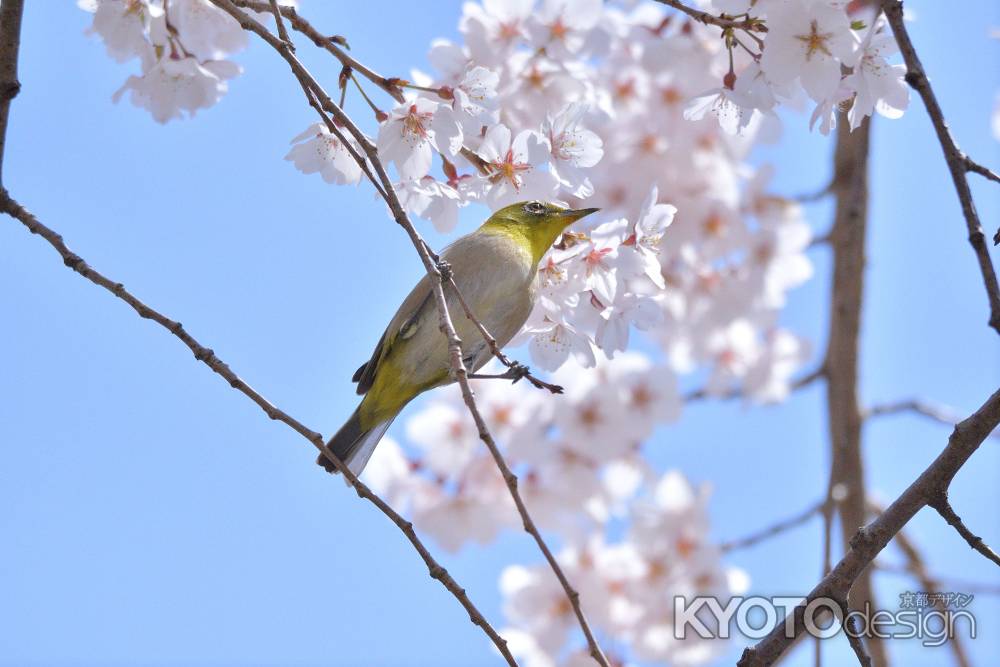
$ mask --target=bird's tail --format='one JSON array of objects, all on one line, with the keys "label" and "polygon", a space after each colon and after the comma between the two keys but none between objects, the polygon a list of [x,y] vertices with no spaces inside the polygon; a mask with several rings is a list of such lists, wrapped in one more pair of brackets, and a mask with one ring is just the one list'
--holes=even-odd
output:
[{"label": "bird's tail", "polygon": [[[328,449],[343,462],[356,475],[360,475],[370,458],[376,446],[392,423],[394,416],[365,431],[360,424],[359,407],[327,444]],[[322,452],[316,462],[330,472],[336,474],[337,470],[334,465]]]}]

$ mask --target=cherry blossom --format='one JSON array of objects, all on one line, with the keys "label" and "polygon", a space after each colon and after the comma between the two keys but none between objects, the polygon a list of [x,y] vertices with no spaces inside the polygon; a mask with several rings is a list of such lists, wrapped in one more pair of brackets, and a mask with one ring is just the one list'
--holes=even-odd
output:
[{"label": "cherry blossom", "polygon": [[511,130],[504,125],[498,124],[489,129],[478,151],[480,156],[488,163],[489,174],[485,177],[491,187],[486,194],[489,205],[495,209],[516,201],[534,199],[549,200],[555,191],[557,182],[551,174],[538,168],[548,161],[549,150],[543,138],[538,132],[526,129],[513,138]]},{"label": "cherry blossom", "polygon": [[362,176],[362,170],[340,139],[320,122],[312,125],[292,140],[293,147],[284,158],[293,163],[297,169],[307,174],[319,173],[326,182],[338,184],[357,184]]},{"label": "cherry blossom", "polygon": [[841,63],[850,61],[853,53],[853,41],[848,17],[843,10],[820,0],[785,0],[768,4],[766,45],[762,52],[761,67],[768,77],[778,84],[789,83],[798,78],[809,95],[816,101],[824,100],[837,86],[841,77]]},{"label": "cherry blossom", "polygon": [[141,76],[131,75],[114,95],[113,100],[118,102],[127,92],[132,103],[149,111],[157,122],[165,123],[174,118],[182,117],[185,110],[192,117],[197,110],[212,107],[228,90],[227,80],[237,76],[241,71],[238,65],[227,61],[213,61],[202,63],[191,57],[177,58],[161,58]]},{"label": "cherry blossom", "polygon": [[451,108],[422,97],[418,97],[401,104],[390,112],[387,120],[380,125],[377,141],[378,152],[383,159],[394,163],[401,179],[419,179],[428,174],[435,151],[454,156],[462,147],[463,133]]},{"label": "cherry blossom", "polygon": [[909,87],[904,80],[906,66],[901,64],[891,65],[886,61],[885,56],[897,52],[898,48],[893,37],[885,31],[882,22],[877,22],[871,26],[861,45],[858,62],[854,66],[854,71],[846,79],[844,83],[855,91],[856,95],[852,106],[848,113],[848,117],[852,130],[859,127],[864,117],[869,116],[875,111],[888,118],[900,118],[909,104]]},{"label": "cherry blossom", "polygon": [[560,184],[571,196],[585,198],[593,194],[593,185],[580,167],[589,168],[597,164],[603,156],[602,140],[593,132],[581,127],[581,121],[588,107],[581,103],[573,103],[563,108],[557,115],[547,117],[542,126],[542,134],[548,138],[551,155],[550,169]]},{"label": "cherry blossom", "polygon": [[163,8],[154,3],[138,0],[78,0],[78,7],[95,15],[88,31],[101,37],[110,56],[119,62],[124,62],[145,52],[148,46],[148,36],[151,20],[163,18]]},{"label": "cherry blossom", "polygon": [[171,25],[183,38],[183,45],[186,52],[201,61],[220,60],[228,55],[244,50],[248,42],[247,34],[231,16],[207,0],[171,0],[169,4],[169,18]]}]

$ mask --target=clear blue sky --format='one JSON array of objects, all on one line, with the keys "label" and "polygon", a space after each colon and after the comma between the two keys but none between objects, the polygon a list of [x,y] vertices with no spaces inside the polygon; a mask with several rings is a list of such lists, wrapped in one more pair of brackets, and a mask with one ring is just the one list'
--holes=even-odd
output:
[{"label": "clear blue sky", "polygon": [[[313,449],[201,366],[176,340],[63,267],[48,245],[8,219],[0,220],[0,350],[0,434],[5,450],[0,480],[0,665],[497,665],[500,661],[450,596],[435,583],[395,527],[315,466]],[[134,67],[113,64],[99,43],[82,35],[89,16],[66,3],[28,3],[22,48],[22,95],[15,101],[5,175],[11,190],[93,265],[176,319],[272,400],[315,429],[331,433],[354,406],[350,376],[421,269],[409,242],[366,188],[332,187],[283,163],[288,140],[314,120],[284,65],[257,43],[240,59],[246,69],[222,104],[190,120],[162,127],[128,104],[113,105],[109,97]],[[873,196],[862,364],[862,395],[867,402],[922,395],[969,413],[996,387],[1000,372],[997,339],[987,329],[985,299],[947,172],[923,108],[916,99],[902,121],[876,121],[873,143]],[[679,425],[661,430],[647,448],[657,467],[678,467],[694,480],[713,482],[713,528],[720,539],[740,536],[813,503],[822,493],[828,459],[821,388],[813,388],[772,409],[706,404],[690,408]],[[914,3],[913,36],[961,146],[995,168],[1000,164],[1000,145],[989,136],[988,116],[1000,81],[1000,42],[986,39],[989,27],[1000,25],[1000,6],[986,0],[964,3],[961,13],[926,0]],[[327,32],[347,35],[358,56],[388,74],[406,75],[411,66],[423,67],[431,38],[454,35],[460,3],[372,3],[305,2],[304,10]],[[864,448],[873,492],[892,500],[942,448],[949,430],[905,415],[869,425]],[[816,580],[820,565],[820,527],[817,523],[729,559],[750,572],[755,593],[804,594]],[[510,533],[490,548],[471,548],[442,560],[496,625],[503,625],[496,579],[504,564],[540,560],[525,536]],[[953,504],[979,533],[1000,544],[1000,442],[989,441],[955,480]],[[792,115],[781,145],[759,151],[778,166],[778,189],[789,194],[813,190],[828,180],[830,143]],[[935,517],[923,512],[908,528],[937,574],[998,584],[997,569],[972,552]],[[814,252],[818,278],[793,294],[784,322],[824,347],[829,261],[823,249]],[[970,647],[978,665],[1000,656],[1000,601],[979,597],[980,638]],[[1000,221],[1000,189],[973,178],[979,209],[991,233]],[[950,659],[944,651],[894,643],[894,654],[908,665],[938,665]],[[913,583],[880,574],[878,591],[889,609]],[[829,225],[829,207],[820,203],[809,211],[819,232]],[[828,664],[849,664],[845,646],[830,644]],[[788,664],[811,665],[811,647],[803,647]],[[331,62],[316,58],[313,68],[335,78]],[[780,476],[762,471],[779,459],[786,467]],[[735,644],[723,664],[732,664],[741,647]]]}]

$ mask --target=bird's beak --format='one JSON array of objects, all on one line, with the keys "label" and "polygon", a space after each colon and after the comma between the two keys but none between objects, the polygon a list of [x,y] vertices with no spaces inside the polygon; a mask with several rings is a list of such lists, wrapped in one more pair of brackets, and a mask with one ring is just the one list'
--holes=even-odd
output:
[{"label": "bird's beak", "polygon": [[588,208],[584,209],[568,209],[561,212],[560,216],[566,225],[568,225],[584,217],[597,212],[601,209],[598,208]]}]

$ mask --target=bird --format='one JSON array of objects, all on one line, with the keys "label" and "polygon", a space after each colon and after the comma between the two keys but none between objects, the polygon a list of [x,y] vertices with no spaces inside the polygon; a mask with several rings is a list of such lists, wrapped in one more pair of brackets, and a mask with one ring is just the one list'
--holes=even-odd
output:
[{"label": "bird", "polygon": [[[475,231],[460,238],[442,250],[440,256],[471,313],[477,317],[502,349],[521,328],[534,307],[539,262],[569,225],[599,210],[595,208],[571,209],[540,201],[523,201],[498,209]],[[454,382],[446,341],[438,326],[438,313],[432,291],[434,277],[427,273],[411,291],[385,329],[369,360],[362,364],[352,376],[362,400],[356,410],[327,444],[329,451],[341,460],[353,474],[359,475],[394,419],[419,393]],[[493,353],[470,318],[454,316],[463,310],[456,291],[445,285],[446,302],[462,346],[463,362],[471,374],[488,362]],[[323,452],[316,462],[333,474],[338,469]]]}]

